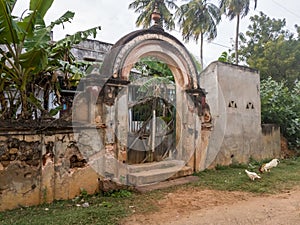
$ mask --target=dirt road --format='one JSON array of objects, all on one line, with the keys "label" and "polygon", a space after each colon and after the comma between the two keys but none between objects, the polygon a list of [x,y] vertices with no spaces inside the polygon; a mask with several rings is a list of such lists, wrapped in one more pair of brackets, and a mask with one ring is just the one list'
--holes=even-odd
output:
[{"label": "dirt road", "polygon": [[146,214],[135,214],[123,221],[122,225],[155,225],[207,225],[235,225],[239,224],[244,225],[260,224],[267,225],[300,225],[300,186],[297,189],[274,195],[264,195],[260,196],[249,193],[220,191],[213,190],[181,189],[168,194],[162,199],[156,202],[159,209],[157,212]]}]

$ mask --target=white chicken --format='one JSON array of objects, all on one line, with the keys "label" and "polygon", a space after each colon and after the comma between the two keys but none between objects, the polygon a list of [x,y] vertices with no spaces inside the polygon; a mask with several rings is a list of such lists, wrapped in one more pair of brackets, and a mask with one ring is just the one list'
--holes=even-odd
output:
[{"label": "white chicken", "polygon": [[245,171],[249,178],[253,181],[257,178],[258,179],[262,178],[256,173],[255,172],[251,172],[246,169]]},{"label": "white chicken", "polygon": [[278,167],[277,166],[280,162],[279,160],[275,158],[276,159],[273,159],[269,162],[261,165],[261,168],[260,166],[259,170],[261,173],[266,172],[270,172],[270,169],[274,167]]}]

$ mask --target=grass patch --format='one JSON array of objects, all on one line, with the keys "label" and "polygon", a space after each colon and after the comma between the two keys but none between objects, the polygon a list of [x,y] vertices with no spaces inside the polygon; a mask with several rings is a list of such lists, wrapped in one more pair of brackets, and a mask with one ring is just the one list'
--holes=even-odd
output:
[{"label": "grass patch", "polygon": [[[272,169],[270,173],[265,173],[261,175],[263,179],[252,181],[247,177],[244,171],[246,169],[259,173],[258,169],[262,162],[258,162],[253,160],[247,165],[239,164],[234,164],[230,166],[217,166],[216,169],[207,170],[194,174],[199,177],[199,181],[195,183],[182,186],[177,186],[162,190],[158,190],[143,194],[132,192],[125,190],[108,192],[103,195],[95,195],[91,196],[87,195],[86,191],[82,190],[81,195],[72,200],[63,201],[59,201],[34,207],[25,207],[10,211],[0,212],[0,225],[44,225],[87,224],[108,225],[119,224],[121,219],[134,213],[149,213],[159,211],[156,201],[163,198],[166,194],[177,190],[187,188],[212,189],[232,191],[242,191],[258,193],[275,193],[292,188],[300,184],[300,158],[294,159],[282,160],[278,167]],[[85,202],[89,202],[89,207],[76,206],[77,203],[81,205]]]},{"label": "grass patch", "polygon": [[76,206],[76,204],[84,203],[84,202],[68,201],[61,201],[55,202],[51,204],[44,204],[40,206],[34,207],[28,207],[10,211],[0,213],[0,224],[4,225],[8,224],[23,225],[41,225],[46,224],[50,225],[55,224],[59,225],[68,224],[117,224],[118,221],[129,213],[129,209],[124,205],[120,204],[119,199],[109,198],[104,198],[97,196],[86,198],[84,201],[89,203],[89,207],[85,208],[81,206]]},{"label": "grass patch", "polygon": [[[0,224],[3,225],[68,225],[74,224],[75,225],[79,224],[88,225],[94,224],[101,225],[111,225],[118,224],[121,219],[135,212],[139,213],[152,212],[157,210],[154,200],[162,194],[159,192],[152,192],[146,195],[133,192],[126,190],[121,190],[119,191],[114,191],[108,192],[103,195],[98,194],[91,196],[87,195],[83,190],[81,195],[71,200],[56,201],[50,204],[46,204],[30,207],[23,207],[18,209],[2,212],[0,212]],[[90,206],[85,208],[81,206],[87,201]]]},{"label": "grass patch", "polygon": [[[271,172],[262,174],[259,173],[258,168],[264,162],[258,162],[253,160],[247,165],[242,165],[218,166],[213,170],[207,170],[194,174],[199,177],[199,182],[196,183],[195,186],[208,188],[221,190],[234,191],[242,191],[258,193],[275,193],[286,189],[290,189],[296,185],[300,185],[300,158],[282,160],[278,167],[271,169]],[[244,171],[246,169],[255,172],[263,178],[252,181],[247,177]]]}]

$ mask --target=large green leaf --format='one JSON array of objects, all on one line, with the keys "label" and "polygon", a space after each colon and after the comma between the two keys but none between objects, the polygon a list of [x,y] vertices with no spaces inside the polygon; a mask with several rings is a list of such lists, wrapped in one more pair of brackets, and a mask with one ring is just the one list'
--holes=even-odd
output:
[{"label": "large green leaf", "polygon": [[33,33],[35,25],[34,13],[31,13],[23,19],[19,21],[16,22],[18,26],[21,31],[21,32],[18,33],[19,39],[23,42],[26,37],[29,37],[33,35]]},{"label": "large green leaf", "polygon": [[0,44],[4,44],[19,43],[18,35],[17,34],[19,29],[16,23],[11,15],[11,14],[15,1],[9,0],[11,1],[1,0],[0,1],[0,31],[1,29],[0,36]]},{"label": "large green leaf", "polygon": [[20,63],[25,70],[26,72],[24,73],[29,74],[32,70],[32,72],[37,73],[43,70],[47,67],[48,61],[47,53],[46,49],[42,48],[38,49],[33,49],[20,55]]},{"label": "large green leaf", "polygon": [[28,8],[32,11],[37,11],[42,18],[44,18],[45,15],[51,6],[54,0],[31,0],[30,3],[30,8]]},{"label": "large green leaf", "polygon": [[49,27],[52,29],[55,25],[59,25],[64,23],[66,22],[70,22],[73,18],[75,14],[74,12],[68,11],[66,13],[58,19],[53,22],[52,21]]},{"label": "large green leaf", "polygon": [[61,17],[55,21],[50,23],[50,25],[46,27],[44,21],[42,17],[38,15],[36,15],[35,23],[34,32],[32,36],[28,36],[26,40],[25,39],[24,48],[28,51],[30,51],[34,49],[38,49],[42,48],[46,49],[50,47],[50,42],[51,40],[50,33],[54,26],[57,25],[63,24],[65,22],[70,22],[70,20],[74,18],[74,13],[69,11],[68,11]]},{"label": "large green leaf", "polygon": [[53,2],[53,0],[31,0],[30,3],[30,11],[28,15],[18,23],[19,26],[22,30],[22,32],[18,34],[20,35],[19,38],[23,43],[27,38],[27,37],[31,37],[35,34],[33,34],[36,29],[40,29],[42,27],[40,26],[45,27],[44,21],[43,19],[46,13],[51,6]]},{"label": "large green leaf", "polygon": [[62,106],[58,106],[54,108],[49,111],[49,114],[50,116],[54,116],[62,110],[64,108]]},{"label": "large green leaf", "polygon": [[[19,34],[19,38],[23,43],[29,36],[29,38],[33,36],[35,34],[33,34],[36,29],[41,29],[41,26],[45,27],[44,21],[43,19],[45,14],[48,10],[51,5],[53,1],[53,0],[48,1],[46,0],[35,1],[31,0],[30,3],[30,11],[28,15],[18,23],[19,27],[21,28],[23,32]],[[50,5],[48,8],[49,3]]]},{"label": "large green leaf", "polygon": [[28,96],[28,102],[30,103],[40,110],[43,110],[42,104],[41,100],[36,97],[35,97],[33,93],[29,93],[31,94]]},{"label": "large green leaf", "polygon": [[56,43],[52,50],[54,51],[52,52],[57,52],[64,49],[69,48],[73,45],[78,44],[82,41],[86,39],[92,35],[94,39],[97,33],[97,30],[101,30],[101,27],[99,26],[97,27],[96,27],[83,31],[76,32],[75,34],[67,36],[66,38],[62,39],[57,42]]},{"label": "large green leaf", "polygon": [[49,26],[45,27],[44,20],[38,15],[36,15],[36,23],[34,32],[32,37],[27,37],[24,43],[24,48],[28,51],[22,54],[20,58],[21,58],[21,65],[28,70],[32,70],[38,72],[45,69],[48,63],[48,55],[51,55],[49,51],[47,54],[47,50],[52,51],[51,46],[51,42],[50,33],[54,26],[61,24],[65,22],[69,22],[73,17],[74,13],[68,11],[61,17],[57,20],[51,23]]},{"label": "large green leaf", "polygon": [[16,2],[18,1],[16,0],[6,0],[7,3],[11,11],[12,11],[14,7]]},{"label": "large green leaf", "polygon": [[35,30],[39,30],[40,29],[45,28],[45,23],[43,19],[38,13],[34,12],[30,12],[25,18],[17,22],[20,29],[22,29],[22,33],[20,33],[20,37],[19,35],[20,40],[24,41],[28,38],[32,37],[34,34]]},{"label": "large green leaf", "polygon": [[51,39],[50,35],[51,29],[46,27],[44,21],[41,17],[37,15],[35,21],[36,21],[35,24],[34,32],[29,36],[28,34],[24,42],[24,48],[28,51],[32,50],[33,49],[47,48]]}]

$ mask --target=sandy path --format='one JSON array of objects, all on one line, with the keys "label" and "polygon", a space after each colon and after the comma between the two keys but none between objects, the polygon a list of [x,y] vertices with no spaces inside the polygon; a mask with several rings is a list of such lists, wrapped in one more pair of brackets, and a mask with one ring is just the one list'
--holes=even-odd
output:
[{"label": "sandy path", "polygon": [[128,225],[150,224],[155,225],[203,225],[201,224],[218,225],[238,224],[245,225],[249,224],[280,225],[300,225],[300,188],[280,194],[259,196],[248,193],[240,192],[232,192],[211,190],[181,189],[168,194],[162,199],[156,202],[160,211],[148,214],[135,214],[126,220],[121,224]]}]

